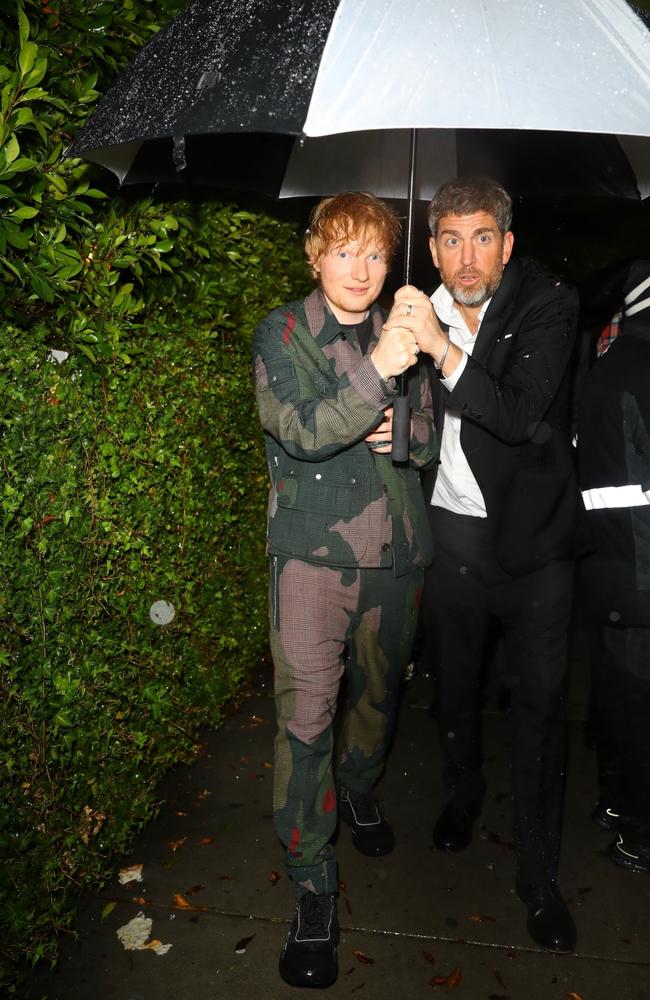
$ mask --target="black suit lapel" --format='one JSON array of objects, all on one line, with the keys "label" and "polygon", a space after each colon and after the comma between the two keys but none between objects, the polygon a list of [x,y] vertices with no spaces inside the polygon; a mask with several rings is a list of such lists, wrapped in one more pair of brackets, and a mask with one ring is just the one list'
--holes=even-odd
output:
[{"label": "black suit lapel", "polygon": [[508,332],[504,326],[513,309],[516,297],[515,292],[521,278],[521,264],[516,260],[508,263],[504,270],[502,280],[489,305],[477,334],[472,357],[481,364],[485,364],[495,341]]}]

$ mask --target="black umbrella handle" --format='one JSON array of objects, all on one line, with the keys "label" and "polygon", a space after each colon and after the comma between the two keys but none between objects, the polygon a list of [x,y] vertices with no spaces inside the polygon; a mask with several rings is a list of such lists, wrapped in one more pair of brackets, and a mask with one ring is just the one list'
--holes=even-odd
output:
[{"label": "black umbrella handle", "polygon": [[399,377],[399,394],[393,399],[392,437],[391,458],[394,463],[408,462],[409,458],[410,426],[410,408],[408,394],[408,377],[404,374]]},{"label": "black umbrella handle", "polygon": [[[408,373],[403,373],[397,379],[398,393],[393,402],[392,438],[391,457],[394,463],[408,462],[409,458],[410,428],[410,410],[408,394]],[[410,284],[412,259],[415,173],[417,149],[417,130],[412,128],[410,140],[409,163],[408,201],[405,241],[404,274],[404,284]]]}]

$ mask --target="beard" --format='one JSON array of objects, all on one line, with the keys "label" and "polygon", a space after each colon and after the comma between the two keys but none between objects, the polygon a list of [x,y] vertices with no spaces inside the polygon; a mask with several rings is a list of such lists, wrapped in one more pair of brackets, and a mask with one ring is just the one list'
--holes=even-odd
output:
[{"label": "beard", "polygon": [[[458,271],[449,277],[442,275],[443,283],[456,302],[468,307],[482,306],[487,300],[493,296],[500,284],[502,277],[504,264],[499,263],[488,273],[478,272],[470,269],[466,271]],[[459,278],[470,274],[480,280],[470,288],[460,284]]]}]

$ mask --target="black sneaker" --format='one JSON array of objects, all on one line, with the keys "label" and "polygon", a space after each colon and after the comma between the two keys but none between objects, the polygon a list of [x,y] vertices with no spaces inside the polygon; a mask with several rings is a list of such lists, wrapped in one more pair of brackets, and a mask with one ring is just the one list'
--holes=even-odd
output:
[{"label": "black sneaker", "polygon": [[340,935],[334,895],[307,892],[297,901],[296,910],[279,962],[279,974],[288,985],[299,987],[327,988],[334,983],[338,975],[337,948]]},{"label": "black sneaker", "polygon": [[616,840],[611,843],[606,852],[608,857],[616,864],[629,870],[636,872],[650,873],[650,842],[632,834],[619,832]]},{"label": "black sneaker", "polygon": [[388,855],[396,845],[393,831],[383,816],[373,793],[360,793],[349,790],[341,786],[339,790],[339,816],[351,827],[353,844],[364,855],[374,857]]}]

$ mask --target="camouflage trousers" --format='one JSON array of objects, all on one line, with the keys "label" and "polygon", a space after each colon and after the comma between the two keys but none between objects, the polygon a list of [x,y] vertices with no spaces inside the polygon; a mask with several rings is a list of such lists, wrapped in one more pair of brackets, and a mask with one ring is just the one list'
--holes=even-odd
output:
[{"label": "camouflage trousers", "polygon": [[[337,825],[336,781],[352,791],[368,792],[381,774],[393,731],[401,678],[411,656],[423,575],[421,569],[396,579],[391,568],[343,569],[306,563],[296,559],[273,556],[271,562],[269,597],[271,649],[275,668],[275,698],[278,729],[276,738],[274,784],[274,815],[277,834],[287,850],[287,866],[297,897],[306,891],[338,892],[337,868],[331,841]],[[334,769],[334,726],[340,683],[345,672],[345,701],[336,720],[336,765]]]}]

